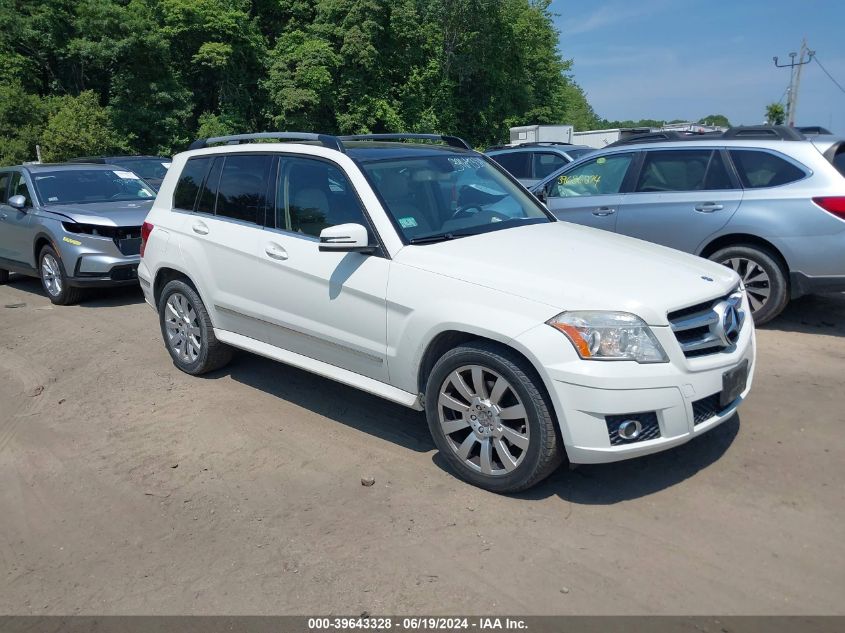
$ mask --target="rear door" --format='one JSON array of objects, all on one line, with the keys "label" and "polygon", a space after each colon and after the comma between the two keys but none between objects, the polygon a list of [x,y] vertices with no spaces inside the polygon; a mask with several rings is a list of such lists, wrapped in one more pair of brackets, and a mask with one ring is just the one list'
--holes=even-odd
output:
[{"label": "rear door", "polygon": [[261,294],[267,291],[260,285],[266,282],[257,275],[260,263],[259,250],[267,209],[272,200],[269,196],[274,180],[273,176],[277,158],[269,153],[243,153],[188,159],[174,195],[174,205],[178,208],[194,204],[194,210],[185,216],[181,229],[181,249],[189,270],[199,271],[206,297],[212,304],[216,315],[215,327],[260,340],[267,340],[269,327],[262,319]]},{"label": "rear door", "polygon": [[558,176],[544,186],[547,207],[558,219],[610,231],[616,230],[617,217],[625,198],[623,194],[627,176],[634,161],[635,152],[622,152],[598,157],[584,161],[570,169],[566,169]]},{"label": "rear door", "polygon": [[632,189],[619,216],[616,229],[619,233],[693,253],[710,236],[720,230],[737,210],[742,199],[743,192],[728,166],[724,153],[718,148],[646,149]]}]

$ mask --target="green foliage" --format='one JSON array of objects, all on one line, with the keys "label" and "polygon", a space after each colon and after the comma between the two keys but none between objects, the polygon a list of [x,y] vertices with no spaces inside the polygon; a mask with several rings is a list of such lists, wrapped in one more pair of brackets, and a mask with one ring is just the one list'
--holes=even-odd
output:
[{"label": "green foliage", "polygon": [[780,125],[784,124],[786,117],[785,107],[779,103],[772,103],[766,106],[765,113],[767,123],[774,125]]},{"label": "green foliage", "polygon": [[698,123],[704,125],[708,125],[726,127],[732,127],[731,123],[725,115],[719,114],[712,114],[714,115],[709,115],[699,120]]},{"label": "green foliage", "polygon": [[129,151],[129,146],[125,137],[117,132],[111,123],[108,111],[99,105],[96,95],[93,91],[85,91],[76,97],[66,96],[52,98],[50,105],[51,112],[46,126],[41,136],[43,161],[48,162],[58,162],[84,154],[96,154],[118,153]]},{"label": "green foliage", "polygon": [[310,130],[340,133],[402,131],[457,133],[479,147],[506,139],[508,126],[533,123],[574,123],[578,129],[593,128],[600,122],[570,74],[571,63],[558,52],[558,37],[549,12],[549,0],[187,0],[0,0],[0,58],[5,72],[0,89],[0,157],[5,163],[33,158],[36,141],[50,158],[118,149],[147,153],[168,153],[181,150],[196,136],[269,129]]}]

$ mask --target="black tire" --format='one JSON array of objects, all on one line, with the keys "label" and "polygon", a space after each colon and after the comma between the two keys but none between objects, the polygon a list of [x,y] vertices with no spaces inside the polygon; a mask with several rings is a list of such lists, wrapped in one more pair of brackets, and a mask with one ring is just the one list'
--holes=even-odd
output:
[{"label": "black tire", "polygon": [[[200,297],[194,288],[183,280],[172,280],[163,288],[159,301],[158,307],[160,326],[165,345],[176,367],[186,373],[193,375],[200,375],[223,367],[231,360],[233,352],[232,348],[216,339],[210,317]],[[200,331],[199,352],[195,358],[180,355],[171,343],[168,331],[168,324],[175,324],[169,312],[168,303],[171,297],[178,294],[185,298],[195,314],[195,321]]]},{"label": "black tire", "polygon": [[0,285],[4,285],[4,284],[8,283],[9,277],[9,271],[4,269],[0,269]]},{"label": "black tire", "polygon": [[[476,486],[498,493],[512,493],[527,489],[549,476],[564,460],[565,452],[545,391],[535,370],[522,358],[504,346],[482,341],[468,343],[447,352],[436,362],[428,378],[425,393],[425,407],[428,424],[434,441],[443,459],[458,477]],[[441,426],[439,406],[440,392],[451,373],[467,365],[476,365],[496,373],[505,378],[525,408],[529,441],[522,460],[513,471],[498,475],[484,474],[470,467],[458,454]]]},{"label": "black tire", "polygon": [[[752,314],[756,325],[761,325],[770,321],[780,314],[785,308],[789,301],[789,286],[787,274],[777,257],[768,251],[757,246],[745,245],[736,245],[721,249],[712,254],[709,259],[719,263],[725,264],[731,260],[747,260],[759,266],[768,276],[768,282],[757,284],[761,290],[767,288],[769,294],[761,306],[755,309],[753,304],[755,300],[760,300],[761,295],[755,295],[755,283],[746,282],[746,292],[749,296],[749,301],[752,305]],[[743,277],[743,271],[739,269],[739,274]]]},{"label": "black tire", "polygon": [[[68,276],[62,260],[60,256],[52,246],[46,245],[41,249],[38,260],[38,272],[42,287],[52,303],[58,305],[71,305],[79,302],[83,293],[81,288],[70,286],[68,282]],[[45,274],[44,267],[44,259],[50,257],[58,266],[57,276],[60,283],[60,289],[56,292],[50,287]]]}]

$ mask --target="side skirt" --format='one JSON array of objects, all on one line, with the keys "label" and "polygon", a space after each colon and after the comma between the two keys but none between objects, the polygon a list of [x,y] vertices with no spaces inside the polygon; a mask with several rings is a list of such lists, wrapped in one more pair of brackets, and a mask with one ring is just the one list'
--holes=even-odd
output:
[{"label": "side skirt", "polygon": [[423,409],[417,394],[410,393],[387,384],[323,362],[232,332],[215,328],[214,333],[218,340],[234,347],[258,354],[265,357],[291,365],[350,386],[419,411]]}]

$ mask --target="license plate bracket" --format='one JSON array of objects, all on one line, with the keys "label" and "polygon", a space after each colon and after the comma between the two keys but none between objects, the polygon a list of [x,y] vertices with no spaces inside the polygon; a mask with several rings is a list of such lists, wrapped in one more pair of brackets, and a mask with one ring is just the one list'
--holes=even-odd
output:
[{"label": "license plate bracket", "polygon": [[737,399],[746,388],[748,375],[748,361],[746,358],[740,365],[724,373],[722,381],[723,385],[720,395],[720,407],[724,408]]}]

